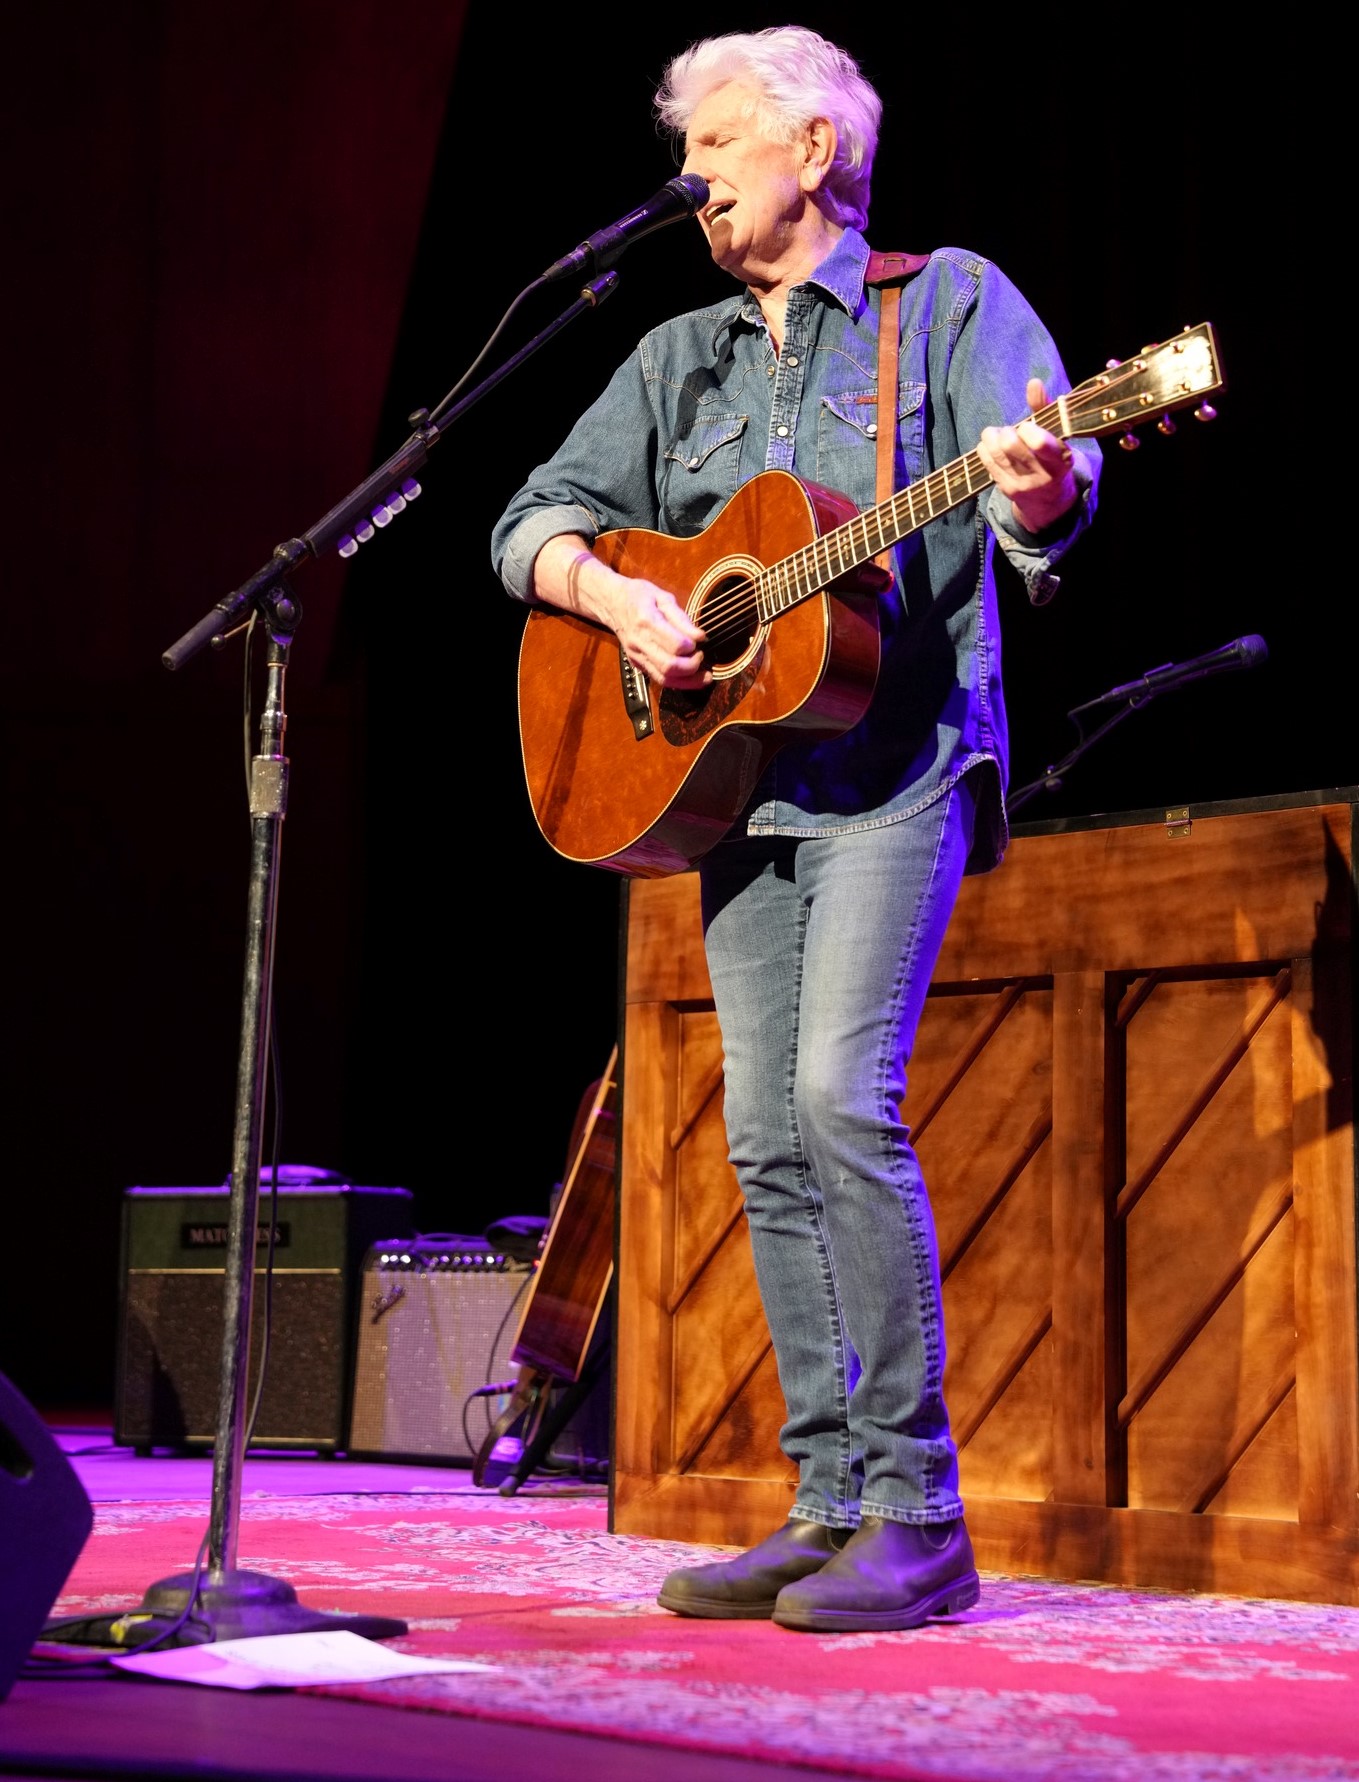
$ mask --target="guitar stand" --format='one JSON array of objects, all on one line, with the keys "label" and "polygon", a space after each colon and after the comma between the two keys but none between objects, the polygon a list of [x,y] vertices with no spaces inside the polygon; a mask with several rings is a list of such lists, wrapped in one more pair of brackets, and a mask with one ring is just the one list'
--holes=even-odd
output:
[{"label": "guitar stand", "polygon": [[[578,1379],[565,1385],[558,1397],[536,1421],[517,1462],[498,1486],[500,1495],[513,1496],[522,1484],[533,1474],[550,1451],[553,1443],[603,1374],[609,1362],[609,1347],[600,1344],[588,1359]],[[551,1396],[551,1387],[545,1390]]]}]

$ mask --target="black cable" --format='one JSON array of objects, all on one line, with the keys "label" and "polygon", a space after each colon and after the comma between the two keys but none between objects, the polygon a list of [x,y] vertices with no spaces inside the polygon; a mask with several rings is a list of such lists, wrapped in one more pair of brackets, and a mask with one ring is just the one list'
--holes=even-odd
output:
[{"label": "black cable", "polygon": [[[27,1679],[58,1677],[87,1677],[106,1673],[114,1658],[130,1652],[146,1652],[163,1647],[191,1622],[204,1630],[204,1640],[185,1643],[211,1643],[212,1626],[194,1615],[209,1545],[210,1527],[200,1542],[183,1609],[168,1623],[156,1628],[157,1617],[134,1610],[95,1616],[62,1617],[46,1621],[34,1649],[20,1667],[19,1675]],[[95,1658],[74,1660],[41,1651],[43,1643],[114,1647]],[[124,1624],[130,1634],[143,1625],[150,1630],[146,1639],[100,1640],[99,1633],[110,1635]]]},{"label": "black cable", "polygon": [[273,1289],[278,1205],[282,1123],[282,1093],[279,1045],[271,998],[268,1014],[270,1038],[270,1060],[273,1095],[272,1129],[273,1139],[270,1170],[271,1182],[268,1222],[268,1240],[264,1271],[264,1312],[262,1321],[260,1357],[255,1390],[243,1443],[243,1453],[249,1449],[262,1399],[269,1356],[273,1311]]},{"label": "black cable", "polygon": [[[259,1412],[267,1370],[273,1317],[273,1290],[282,1130],[282,1087],[277,1025],[271,984],[269,1004],[263,1012],[269,1031],[270,1081],[273,1093],[270,1115],[273,1136],[267,1248],[264,1269],[264,1312],[262,1321],[260,1355],[256,1384],[241,1451],[249,1449]],[[256,613],[252,610],[245,636],[242,709],[247,807],[249,813],[252,788],[254,738],[253,734],[252,659]],[[254,1270],[255,1234],[249,1236],[250,1269]],[[247,1332],[246,1352],[249,1356],[250,1336]]]},{"label": "black cable", "polygon": [[514,299],[506,310],[482,349],[462,377],[434,408],[430,414],[431,421],[437,428],[442,414],[449,409],[480,367],[518,309],[530,294],[545,284],[545,279],[539,277],[526,286]]},{"label": "black cable", "polygon": [[[488,1383],[493,1372],[498,1349],[510,1318],[533,1276],[534,1271],[530,1268],[504,1311],[490,1344],[486,1370]],[[467,1418],[472,1401],[479,1396],[485,1396],[487,1390],[483,1387],[475,1390],[465,1397],[461,1410],[462,1429],[469,1453],[476,1453],[478,1445],[474,1443],[470,1435]],[[493,1420],[488,1413],[488,1435]]]}]

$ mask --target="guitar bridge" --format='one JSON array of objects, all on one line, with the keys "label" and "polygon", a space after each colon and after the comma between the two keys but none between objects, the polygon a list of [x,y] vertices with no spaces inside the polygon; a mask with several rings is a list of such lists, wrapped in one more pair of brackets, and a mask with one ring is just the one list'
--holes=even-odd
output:
[{"label": "guitar bridge", "polygon": [[620,668],[624,705],[633,727],[635,739],[641,741],[650,735],[654,728],[649,685],[645,674],[632,663],[620,647]]}]

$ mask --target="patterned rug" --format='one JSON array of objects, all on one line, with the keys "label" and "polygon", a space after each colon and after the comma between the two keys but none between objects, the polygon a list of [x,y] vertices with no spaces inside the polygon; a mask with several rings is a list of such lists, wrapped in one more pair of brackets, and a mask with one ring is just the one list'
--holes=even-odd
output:
[{"label": "patterned rug", "polygon": [[[289,1582],[305,1604],[333,1612],[394,1615],[410,1623],[401,1650],[488,1662],[494,1671],[422,1677],[323,1692],[413,1709],[551,1726],[902,1782],[1307,1782],[1359,1777],[1359,1609],[1169,1594],[984,1575],[981,1603],[963,1616],[912,1632],[810,1636],[759,1623],[707,1623],[671,1616],[653,1602],[666,1571],[728,1550],[609,1535],[602,1496],[529,1492],[513,1498],[472,1490],[467,1493],[245,1499],[240,1510],[238,1565]],[[98,1614],[136,1605],[149,1584],[191,1568],[207,1523],[201,1503],[97,1504],[95,1528],[53,1614]]]}]

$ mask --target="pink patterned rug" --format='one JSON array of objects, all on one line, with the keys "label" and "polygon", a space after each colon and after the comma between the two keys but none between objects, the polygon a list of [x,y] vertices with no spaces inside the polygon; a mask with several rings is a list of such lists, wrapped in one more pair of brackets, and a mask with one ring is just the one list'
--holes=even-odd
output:
[{"label": "pink patterned rug", "polygon": [[[410,1623],[399,1649],[489,1662],[495,1671],[418,1678],[325,1692],[427,1711],[541,1725],[808,1766],[811,1770],[917,1782],[1359,1782],[1359,1609],[1169,1594],[984,1575],[981,1604],[963,1616],[909,1633],[804,1636],[763,1623],[707,1623],[670,1616],[653,1599],[666,1571],[725,1551],[608,1534],[602,1495],[528,1492],[512,1498],[469,1489],[468,1493],[245,1499],[240,1515],[238,1565],[289,1582],[304,1603],[333,1612],[382,1612]],[[99,1503],[94,1531],[53,1614],[101,1613],[136,1605],[148,1584],[191,1567],[207,1522],[201,1503]]]}]

